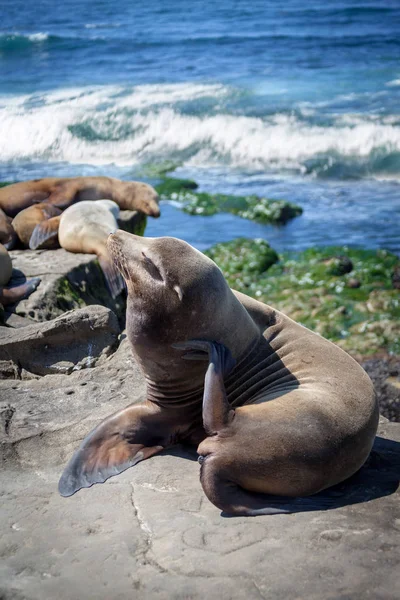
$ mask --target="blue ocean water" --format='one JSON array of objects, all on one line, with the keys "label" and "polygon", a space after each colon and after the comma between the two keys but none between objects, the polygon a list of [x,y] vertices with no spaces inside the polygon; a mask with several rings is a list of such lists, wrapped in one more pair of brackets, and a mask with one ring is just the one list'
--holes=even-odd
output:
[{"label": "blue ocean water", "polygon": [[232,193],[250,193],[293,200],[304,207],[304,215],[282,229],[258,225],[233,216],[189,217],[172,205],[164,205],[161,220],[149,220],[147,235],[176,235],[201,248],[241,235],[267,238],[278,251],[331,243],[388,248],[400,253],[400,5],[398,0],[274,1],[151,0],[134,2],[130,0],[65,0],[62,4],[49,0],[1,2],[0,8],[0,180],[18,180],[49,175],[107,174],[127,179],[143,176],[143,164],[171,161],[181,165],[177,173],[196,179],[204,190]]}]

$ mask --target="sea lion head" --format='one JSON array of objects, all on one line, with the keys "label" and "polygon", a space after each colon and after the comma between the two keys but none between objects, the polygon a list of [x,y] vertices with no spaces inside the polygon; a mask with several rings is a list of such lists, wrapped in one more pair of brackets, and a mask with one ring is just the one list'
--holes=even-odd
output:
[{"label": "sea lion head", "polygon": [[128,336],[133,346],[145,346],[147,351],[153,346],[163,346],[169,354],[174,352],[171,348],[172,344],[193,339],[203,339],[212,340],[225,344],[236,358],[255,337],[257,329],[247,312],[233,294],[218,267],[212,260],[182,240],[170,237],[148,238],[138,236],[118,230],[108,237],[108,249],[112,258],[126,281],[128,293],[127,322]]},{"label": "sea lion head", "polygon": [[124,207],[129,210],[139,210],[148,215],[156,218],[160,216],[160,211],[158,203],[159,197],[156,191],[151,185],[141,182],[124,182],[125,184],[123,193],[124,199]]}]

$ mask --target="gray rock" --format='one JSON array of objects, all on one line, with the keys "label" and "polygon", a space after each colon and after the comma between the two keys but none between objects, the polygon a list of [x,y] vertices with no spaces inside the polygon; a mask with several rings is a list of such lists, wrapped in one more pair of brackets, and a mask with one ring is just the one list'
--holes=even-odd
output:
[{"label": "gray rock", "polygon": [[118,321],[114,313],[108,309],[101,306],[90,306],[74,311],[70,311],[51,321],[43,323],[37,323],[16,329],[5,327],[0,327],[0,363],[12,363],[17,371],[23,369],[33,374],[42,375],[53,373],[68,374],[73,371],[93,366],[99,361],[111,353],[117,342],[120,331]]},{"label": "gray rock", "polygon": [[47,321],[61,315],[66,311],[92,304],[100,304],[111,309],[119,316],[123,315],[125,308],[125,301],[122,295],[118,296],[114,301],[107,288],[103,274],[95,255],[81,254],[72,254],[63,249],[55,250],[17,250],[10,252],[13,263],[13,275],[10,284],[16,285],[26,278],[41,277],[41,282],[37,289],[26,299],[21,301],[13,307],[12,312],[21,317],[32,319],[32,321]]},{"label": "gray rock", "polygon": [[96,485],[69,498],[61,498],[57,491],[57,482],[64,467],[81,440],[101,419],[128,404],[145,399],[145,382],[131,356],[127,340],[124,336],[117,350],[91,368],[73,371],[68,375],[51,374],[30,379],[0,381],[0,433],[1,447],[0,490],[1,500],[0,523],[0,598],[32,600],[122,600],[133,598],[154,600],[215,598],[219,600],[300,599],[395,599],[398,593],[400,512],[399,507],[400,425],[382,418],[378,437],[369,461],[358,475],[331,491],[332,506],[330,510],[251,518],[225,518],[205,497],[199,481],[199,468],[195,452],[178,447],[141,463],[101,485]]},{"label": "gray rock", "polygon": [[375,358],[364,360],[361,364],[372,380],[376,391],[380,406],[380,410],[383,415],[392,421],[400,422],[400,356],[387,356],[382,358]]},{"label": "gray rock", "polygon": [[[22,317],[36,321],[47,321],[61,315],[66,311],[92,304],[100,304],[109,308],[115,312],[119,318],[123,319],[126,303],[124,294],[119,295],[116,299],[112,298],[107,288],[103,274],[95,255],[81,254],[72,254],[63,249],[54,250],[15,250],[10,252],[13,264],[13,274],[9,285],[16,285],[32,277],[41,277],[41,282],[36,291],[13,307],[8,307],[8,311]],[[132,233],[143,235],[146,223],[146,215],[132,211],[121,211],[119,222],[121,228]],[[7,324],[12,327],[23,325],[21,321],[12,320],[8,315]]]}]

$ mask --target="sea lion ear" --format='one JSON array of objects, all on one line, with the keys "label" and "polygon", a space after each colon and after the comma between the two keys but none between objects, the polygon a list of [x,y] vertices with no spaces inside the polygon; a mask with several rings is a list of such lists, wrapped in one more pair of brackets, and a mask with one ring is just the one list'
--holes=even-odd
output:
[{"label": "sea lion ear", "polygon": [[183,297],[183,293],[182,289],[179,285],[175,285],[174,284],[173,289],[177,294],[180,301],[182,301]]}]

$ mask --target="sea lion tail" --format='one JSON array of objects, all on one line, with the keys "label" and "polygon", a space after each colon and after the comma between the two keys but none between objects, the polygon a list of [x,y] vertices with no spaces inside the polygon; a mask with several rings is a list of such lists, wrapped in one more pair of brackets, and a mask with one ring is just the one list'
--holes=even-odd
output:
[{"label": "sea lion tail", "polygon": [[60,216],[56,216],[43,221],[36,225],[31,235],[29,243],[29,248],[33,250],[44,248],[53,248],[58,239],[58,232],[60,221]]},{"label": "sea lion tail", "polygon": [[114,265],[113,261],[111,259],[108,254],[105,253],[98,256],[99,262],[105,278],[107,286],[111,295],[114,299],[120,294],[125,287],[125,283],[123,278]]}]

